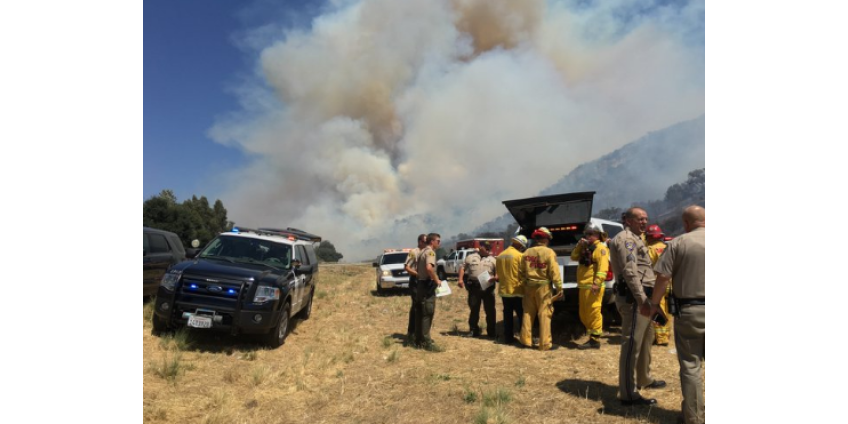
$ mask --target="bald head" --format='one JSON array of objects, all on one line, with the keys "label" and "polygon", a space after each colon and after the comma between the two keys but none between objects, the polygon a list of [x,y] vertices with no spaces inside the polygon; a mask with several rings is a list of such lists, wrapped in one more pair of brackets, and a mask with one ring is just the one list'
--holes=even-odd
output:
[{"label": "bald head", "polygon": [[692,205],[684,209],[682,216],[683,221],[686,232],[692,231],[696,228],[701,227],[705,227],[705,209],[702,207],[696,205]]}]

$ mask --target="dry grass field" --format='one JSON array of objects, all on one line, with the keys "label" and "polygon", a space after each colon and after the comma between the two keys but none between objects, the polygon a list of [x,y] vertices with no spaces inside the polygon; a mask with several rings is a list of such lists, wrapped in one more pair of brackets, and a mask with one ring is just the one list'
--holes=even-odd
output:
[{"label": "dry grass field", "polygon": [[[555,351],[543,352],[500,344],[491,340],[468,337],[466,295],[463,289],[438,299],[432,335],[444,352],[430,352],[403,346],[410,300],[407,295],[376,296],[373,267],[362,265],[322,265],[311,319],[304,321],[296,319],[284,347],[269,351],[251,339],[198,331],[181,331],[159,337],[151,335],[150,319],[152,303],[143,304],[143,418],[148,423],[466,423],[675,423],[681,401],[677,362],[673,347],[653,347],[654,377],[668,381],[668,387],[644,393],[658,399],[658,408],[622,407],[617,400],[618,360],[621,340],[619,328],[611,327],[600,350],[580,351],[574,348],[585,340],[580,323],[567,313],[556,316],[553,323]],[[498,301],[499,327],[501,307]]]}]

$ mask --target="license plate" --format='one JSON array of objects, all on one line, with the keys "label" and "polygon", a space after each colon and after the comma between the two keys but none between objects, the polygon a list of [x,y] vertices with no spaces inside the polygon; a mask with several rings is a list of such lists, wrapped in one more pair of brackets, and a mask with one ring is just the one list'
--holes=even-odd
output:
[{"label": "license plate", "polygon": [[188,324],[186,324],[190,327],[197,328],[212,328],[212,321],[211,317],[193,315],[189,317]]}]

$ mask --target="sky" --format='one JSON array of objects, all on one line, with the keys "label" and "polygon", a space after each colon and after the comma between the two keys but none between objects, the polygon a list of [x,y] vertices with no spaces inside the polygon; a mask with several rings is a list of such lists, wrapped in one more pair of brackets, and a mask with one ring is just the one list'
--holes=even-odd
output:
[{"label": "sky", "polygon": [[[583,162],[593,160],[651,132],[705,113],[705,10],[703,1],[630,1],[384,0],[340,0],[325,2],[216,2],[144,2],[144,200],[170,188],[181,202],[193,195],[222,200],[232,221],[245,226],[294,226],[326,237],[349,259],[362,259],[387,246],[403,246],[421,232],[437,231],[447,235],[469,230],[504,213],[501,200],[533,196]],[[666,186],[680,181],[656,181]]]}]

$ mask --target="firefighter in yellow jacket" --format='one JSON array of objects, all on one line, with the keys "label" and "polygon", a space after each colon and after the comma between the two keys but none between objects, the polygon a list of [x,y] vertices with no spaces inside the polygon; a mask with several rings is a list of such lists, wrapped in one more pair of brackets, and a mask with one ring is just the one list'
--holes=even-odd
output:
[{"label": "firefighter in yellow jacket", "polygon": [[[649,225],[646,231],[648,253],[653,267],[656,264],[667,246],[664,240],[664,234],[658,225]],[[655,332],[655,344],[662,346],[667,346],[669,342],[671,327],[671,320],[669,319],[664,326],[654,322],[653,324]],[[668,313],[667,304],[667,297],[671,291],[671,284],[669,284],[665,294],[662,298],[659,307],[667,317],[672,316]]]},{"label": "firefighter in yellow jacket", "polygon": [[496,258],[496,274],[495,279],[498,283],[498,294],[502,297],[503,315],[503,327],[504,331],[503,340],[504,344],[518,344],[514,331],[514,314],[518,319],[518,329],[521,330],[523,319],[523,307],[524,287],[523,282],[519,278],[519,270],[523,255],[522,251],[526,250],[527,240],[524,235],[518,235],[512,238],[511,245]]},{"label": "firefighter in yellow jacket", "polygon": [[525,346],[532,347],[532,330],[534,318],[539,318],[539,350],[549,350],[553,347],[550,327],[553,310],[552,300],[552,287],[555,292],[553,296],[559,296],[562,292],[562,280],[554,251],[548,247],[553,234],[545,227],[541,227],[531,234],[536,245],[526,250],[519,268],[519,278],[523,281],[525,289],[523,304],[524,313],[519,341]]},{"label": "firefighter in yellow jacket", "polygon": [[577,247],[572,251],[571,260],[578,261],[577,274],[577,281],[579,296],[579,313],[581,321],[586,328],[589,338],[587,342],[578,346],[579,349],[599,349],[603,323],[601,310],[605,287],[605,282],[609,268],[609,250],[605,244],[606,236],[598,225],[590,222],[586,226],[584,230],[584,237],[578,242]]}]

